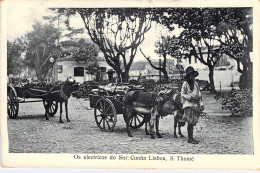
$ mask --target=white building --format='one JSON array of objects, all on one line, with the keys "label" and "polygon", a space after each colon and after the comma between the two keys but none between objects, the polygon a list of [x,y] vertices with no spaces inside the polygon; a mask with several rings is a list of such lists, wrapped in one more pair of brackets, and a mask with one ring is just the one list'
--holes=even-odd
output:
[{"label": "white building", "polygon": [[[214,80],[215,88],[218,89],[219,89],[221,85],[221,88],[226,88],[231,87],[233,83],[237,83],[241,74],[237,71],[237,62],[232,58],[224,54],[222,56],[216,65],[214,71]],[[209,80],[209,71],[208,66],[205,65],[198,60],[197,60],[193,57],[190,58],[192,59],[183,59],[183,66],[185,70],[188,66],[193,66],[195,70],[197,70],[199,73],[199,77],[198,75],[197,79],[210,81]]]},{"label": "white building", "polygon": [[[155,69],[150,65],[148,61],[137,61],[139,62],[134,62],[131,67],[129,72],[130,80],[133,79],[137,79],[140,77],[148,79],[159,80],[159,71]],[[178,71],[175,66],[176,64],[174,60],[172,59],[167,59],[166,69],[168,73],[168,77],[170,78],[174,78],[178,73]],[[159,59],[157,60],[152,60],[152,64],[157,67],[159,67]],[[161,73],[162,78],[163,77],[163,73]]]},{"label": "white building", "polygon": [[89,65],[83,62],[78,62],[71,56],[72,55],[57,59],[54,65],[53,70],[54,81],[64,81],[69,77],[70,77],[77,82],[84,83],[82,82],[88,81],[99,78],[101,78],[101,80],[107,80],[108,77],[107,76],[106,72],[111,69],[112,69],[106,62],[102,54],[99,54],[98,59],[97,57],[99,66],[100,76],[88,74],[88,67]]}]

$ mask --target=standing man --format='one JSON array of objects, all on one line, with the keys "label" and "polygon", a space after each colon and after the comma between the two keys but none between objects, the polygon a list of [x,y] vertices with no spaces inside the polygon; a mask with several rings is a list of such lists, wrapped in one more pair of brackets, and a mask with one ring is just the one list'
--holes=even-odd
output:
[{"label": "standing man", "polygon": [[199,114],[204,110],[204,106],[202,101],[202,97],[199,86],[195,79],[199,74],[192,66],[190,66],[184,71],[186,72],[185,79],[184,83],[182,84],[181,95],[183,106],[184,111],[183,120],[185,120],[188,124],[187,128],[188,134],[188,143],[194,144],[198,144],[198,141],[193,138],[193,133],[194,127],[198,121]]}]

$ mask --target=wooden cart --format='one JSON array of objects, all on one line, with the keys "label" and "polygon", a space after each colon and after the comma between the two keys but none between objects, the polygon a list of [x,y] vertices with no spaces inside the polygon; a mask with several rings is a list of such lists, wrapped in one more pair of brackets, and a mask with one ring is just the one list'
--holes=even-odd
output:
[{"label": "wooden cart", "polygon": [[[125,108],[123,102],[122,104],[123,95],[124,97],[124,92],[116,92],[110,93],[106,91],[98,89],[93,91],[92,91],[90,95],[89,96],[90,103],[90,107],[94,108],[94,115],[97,126],[103,131],[113,131],[115,127],[117,120],[117,115],[120,114],[125,114]],[[145,122],[145,120],[144,115],[139,114],[135,112],[134,112],[131,117],[129,122],[129,126],[132,128],[140,128]]]},{"label": "wooden cart", "polygon": [[[43,105],[45,109],[50,116],[54,116],[56,114],[58,107],[58,102],[54,101],[50,101],[52,102],[48,104],[51,105],[48,107],[47,105],[48,103],[44,98],[47,96],[48,92],[45,87],[36,86],[32,87],[32,88],[24,86],[25,87],[16,87],[9,85],[7,87],[7,106],[8,114],[9,118],[13,119],[17,118],[19,110],[19,103],[24,103],[39,102],[43,102]],[[29,98],[31,99],[29,100],[25,100]]]}]

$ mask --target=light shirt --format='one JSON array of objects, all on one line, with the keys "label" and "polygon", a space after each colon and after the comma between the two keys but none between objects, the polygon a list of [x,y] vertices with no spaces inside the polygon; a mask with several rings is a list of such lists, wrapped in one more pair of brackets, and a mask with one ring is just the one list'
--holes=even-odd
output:
[{"label": "light shirt", "polygon": [[[194,84],[194,88],[192,92],[190,88],[190,87],[187,81],[185,81],[182,86],[181,92],[181,96],[183,105],[183,108],[190,107],[195,107],[199,105],[199,106],[203,105],[202,101],[202,97],[198,83],[195,80]],[[192,100],[192,99],[196,99],[197,101]]]}]

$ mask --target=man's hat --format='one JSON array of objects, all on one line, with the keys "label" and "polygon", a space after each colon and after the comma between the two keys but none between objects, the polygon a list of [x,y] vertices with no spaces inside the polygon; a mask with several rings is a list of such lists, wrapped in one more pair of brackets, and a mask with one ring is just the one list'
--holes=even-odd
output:
[{"label": "man's hat", "polygon": [[197,70],[196,72],[192,66],[188,66],[190,67],[187,67],[185,71],[186,73],[185,79],[189,79],[191,74],[193,74],[196,78],[199,74]]}]

